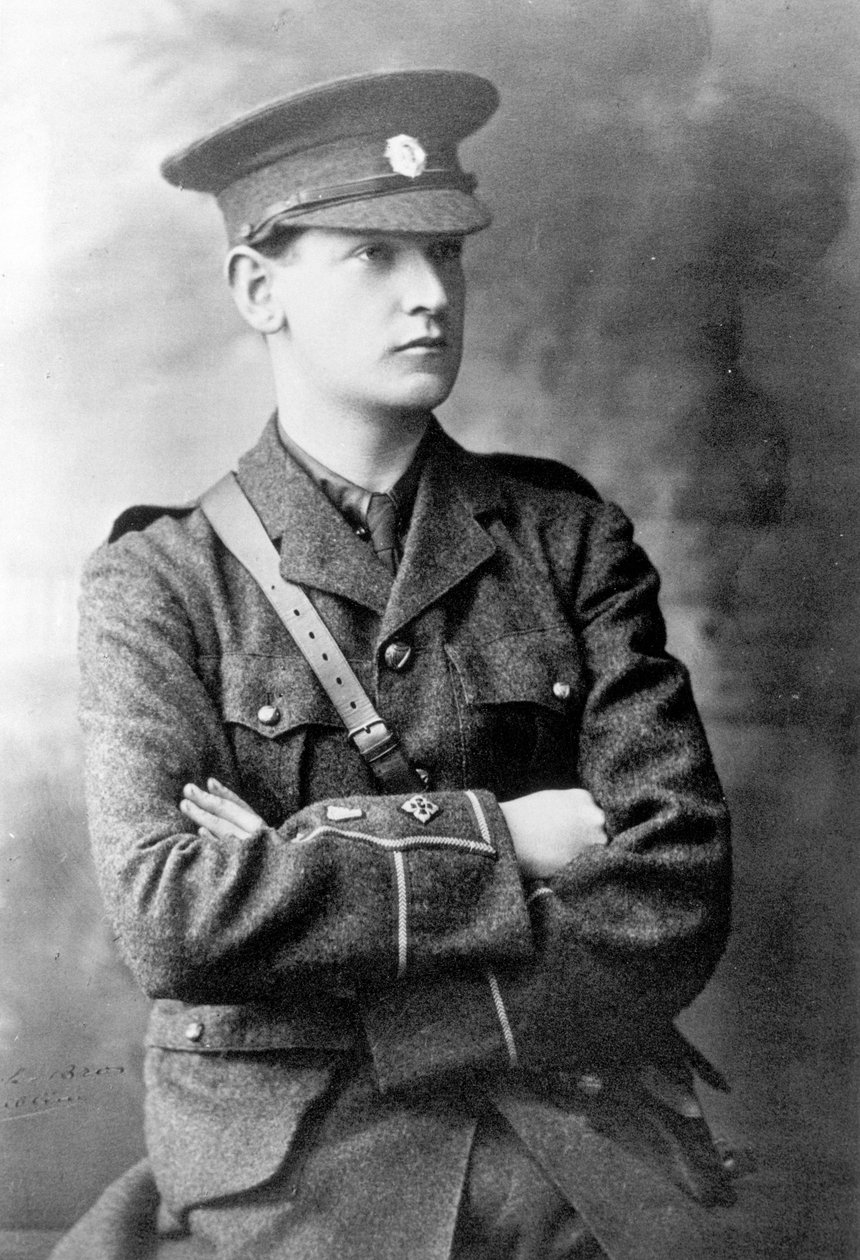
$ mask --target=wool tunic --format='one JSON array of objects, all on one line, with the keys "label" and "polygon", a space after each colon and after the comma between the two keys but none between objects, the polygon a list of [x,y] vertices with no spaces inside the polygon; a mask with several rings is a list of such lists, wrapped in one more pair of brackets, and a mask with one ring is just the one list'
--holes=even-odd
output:
[{"label": "wool tunic", "polygon": [[[660,1079],[686,1083],[695,1058],[671,1023],[711,976],[728,934],[730,870],[726,808],[684,668],[666,652],[656,575],[622,514],[573,471],[546,460],[468,453],[433,425],[400,567],[393,579],[279,442],[275,419],[238,466],[238,479],[279,551],[282,576],[304,587],[412,763],[428,772],[429,820],[404,796],[382,796],[323,691],[256,584],[218,540],[200,509],[133,509],[87,566],[81,608],[82,705],[91,829],[99,878],[123,956],[154,1005],[147,1040],[147,1164],[107,1195],[148,1203],[166,1231],[187,1229],[200,1206],[255,1192],[294,1167],[296,1176],[360,1077],[367,1085],[349,1141],[330,1155],[343,1192],[327,1206],[327,1237],[297,1234],[291,1257],[447,1257],[478,1112],[496,1107],[613,1257],[646,1260],[670,1239],[693,1256],[721,1255],[726,1241],[700,1204],[727,1197],[702,1121],[659,1088]],[[587,848],[548,881],[523,881],[499,802],[543,789],[585,787],[605,812],[609,845]],[[178,808],[183,786],[215,775],[267,820],[248,840],[200,838]],[[57,1256],[127,1254],[86,1248],[106,1219],[103,1204],[61,1246]]]}]

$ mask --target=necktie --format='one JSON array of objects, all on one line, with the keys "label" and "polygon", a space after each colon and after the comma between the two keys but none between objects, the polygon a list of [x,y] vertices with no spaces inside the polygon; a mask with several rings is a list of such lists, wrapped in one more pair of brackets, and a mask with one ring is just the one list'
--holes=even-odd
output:
[{"label": "necktie", "polygon": [[370,542],[378,557],[391,573],[395,574],[401,557],[397,525],[397,508],[392,498],[388,494],[374,493],[370,498],[366,513],[367,527],[370,533]]}]

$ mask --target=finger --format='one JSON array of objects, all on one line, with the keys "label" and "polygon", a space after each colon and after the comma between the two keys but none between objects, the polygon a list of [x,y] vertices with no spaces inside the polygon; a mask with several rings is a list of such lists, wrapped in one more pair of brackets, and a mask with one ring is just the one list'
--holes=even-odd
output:
[{"label": "finger", "polygon": [[582,788],[573,788],[565,790],[564,794],[568,796],[572,802],[582,809],[588,806],[596,807],[596,802],[589,790]]},{"label": "finger", "polygon": [[209,826],[222,821],[199,806],[192,800],[185,798],[180,803],[179,808],[183,815],[199,826]]},{"label": "finger", "polygon": [[609,843],[609,835],[606,826],[606,818],[604,812],[597,807],[594,812],[584,821],[586,834],[591,842],[600,845],[605,845]]},{"label": "finger", "polygon": [[217,817],[229,818],[236,807],[232,803],[213,793],[207,791],[193,783],[184,785],[183,792],[183,797],[203,809]]},{"label": "finger", "polygon": [[588,790],[580,788],[574,788],[560,791],[557,795],[558,803],[561,809],[576,817],[590,822],[595,821],[601,826],[605,820],[604,812]]},{"label": "finger", "polygon": [[210,778],[206,781],[209,792],[244,808],[250,810],[246,802],[233,791],[215,778]]},{"label": "finger", "polygon": [[584,817],[588,818],[599,826],[605,825],[605,813],[590,792],[584,789],[576,789],[580,807]]},{"label": "finger", "polygon": [[198,836],[205,839],[217,841],[239,841],[244,838],[248,838],[237,834],[229,828],[229,824],[221,823],[218,831],[205,827],[198,827]]},{"label": "finger", "polygon": [[180,804],[180,809],[183,814],[196,824],[199,836],[205,834],[208,839],[221,841],[246,839],[253,833],[232,822],[219,817],[198,806],[189,800],[183,800]]},{"label": "finger", "polygon": [[236,803],[232,800],[225,799],[211,792],[207,792],[193,784],[187,784],[183,790],[184,797],[210,814],[240,828],[252,831],[263,825],[263,820],[243,802]]}]

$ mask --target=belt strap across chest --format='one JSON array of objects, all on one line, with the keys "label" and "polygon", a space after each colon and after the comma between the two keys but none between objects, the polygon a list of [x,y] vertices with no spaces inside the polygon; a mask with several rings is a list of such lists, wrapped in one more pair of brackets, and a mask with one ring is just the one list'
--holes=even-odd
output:
[{"label": "belt strap across chest", "polygon": [[422,780],[409,764],[394,734],[378,713],[336,641],[303,589],[281,577],[279,556],[258,515],[240,487],[234,473],[229,473],[202,495],[200,505],[216,534],[255,580],[328,695],[346,729],[348,737],[387,793],[412,792],[423,787]]}]

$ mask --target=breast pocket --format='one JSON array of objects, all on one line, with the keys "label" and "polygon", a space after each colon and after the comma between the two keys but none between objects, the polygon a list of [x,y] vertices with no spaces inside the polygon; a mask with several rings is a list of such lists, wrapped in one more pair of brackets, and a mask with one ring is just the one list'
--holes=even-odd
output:
[{"label": "breast pocket", "polygon": [[504,799],[542,789],[576,786],[577,738],[584,695],[584,679],[577,636],[565,625],[519,632],[482,643],[455,643],[446,648],[456,680],[463,754],[470,784],[489,787]]},{"label": "breast pocket", "polygon": [[305,802],[309,764],[321,743],[339,738],[342,728],[338,715],[306,663],[300,659],[233,654],[222,656],[217,684],[225,728],[242,784],[235,789],[269,822],[276,825]]}]

